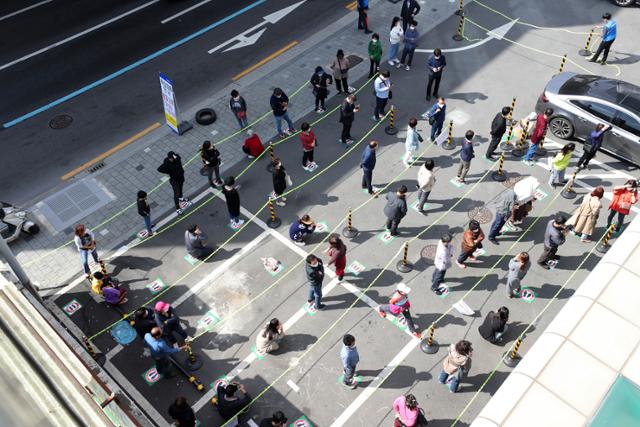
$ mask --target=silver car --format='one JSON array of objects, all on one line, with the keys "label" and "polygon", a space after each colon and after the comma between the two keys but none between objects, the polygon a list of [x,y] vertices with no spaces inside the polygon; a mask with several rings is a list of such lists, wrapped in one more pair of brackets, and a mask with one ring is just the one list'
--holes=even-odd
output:
[{"label": "silver car", "polygon": [[545,88],[536,105],[536,112],[541,113],[547,108],[552,108],[554,112],[549,123],[549,129],[557,138],[566,139],[574,137],[585,140],[599,122],[612,125],[612,129],[606,133],[601,149],[640,166],[640,87],[622,81],[599,76],[578,74],[570,72],[564,72],[554,76]]}]

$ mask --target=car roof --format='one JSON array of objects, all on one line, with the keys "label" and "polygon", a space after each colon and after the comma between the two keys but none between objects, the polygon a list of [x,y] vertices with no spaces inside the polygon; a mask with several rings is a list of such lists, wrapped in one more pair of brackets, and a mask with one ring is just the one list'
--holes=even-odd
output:
[{"label": "car roof", "polygon": [[591,75],[577,74],[567,80],[561,87],[558,93],[562,95],[576,95],[589,96],[611,102],[622,106],[640,115],[640,87],[634,85],[623,81]]}]

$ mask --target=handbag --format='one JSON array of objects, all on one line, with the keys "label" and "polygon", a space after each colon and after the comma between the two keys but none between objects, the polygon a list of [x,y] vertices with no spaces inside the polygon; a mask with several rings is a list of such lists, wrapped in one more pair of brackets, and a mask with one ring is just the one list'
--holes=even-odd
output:
[{"label": "handbag", "polygon": [[288,187],[289,187],[293,185],[293,183],[289,175],[287,174],[285,174],[285,181]]},{"label": "handbag", "polygon": [[429,125],[433,125],[435,121],[435,118],[433,116],[429,116],[428,121]]},{"label": "handbag", "polygon": [[420,134],[420,133],[416,131],[417,136],[420,143],[424,142],[424,140]]}]

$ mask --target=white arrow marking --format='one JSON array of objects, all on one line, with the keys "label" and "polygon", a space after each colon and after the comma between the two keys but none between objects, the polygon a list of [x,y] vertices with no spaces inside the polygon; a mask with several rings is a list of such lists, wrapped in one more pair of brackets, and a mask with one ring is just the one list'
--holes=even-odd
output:
[{"label": "white arrow marking", "polygon": [[[487,32],[487,37],[473,44],[457,48],[446,49],[442,49],[442,53],[447,53],[458,52],[468,50],[482,45],[492,40],[492,39],[501,40],[513,26],[518,20],[518,18],[501,26]],[[416,49],[415,52],[428,53],[432,53],[434,49]]]},{"label": "white arrow marking", "polygon": [[264,16],[262,22],[246,30],[240,34],[209,50],[208,53],[211,54],[235,42],[240,42],[231,48],[225,49],[224,52],[244,47],[255,43],[264,32],[266,28],[259,32],[250,36],[246,35],[268,24],[274,24],[280,21],[287,15],[304,3],[306,2],[306,0],[302,0],[278,11]]}]

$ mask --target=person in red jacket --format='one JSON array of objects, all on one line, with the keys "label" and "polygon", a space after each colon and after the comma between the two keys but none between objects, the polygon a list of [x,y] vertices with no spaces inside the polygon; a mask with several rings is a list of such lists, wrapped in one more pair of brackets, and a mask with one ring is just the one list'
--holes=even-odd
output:
[{"label": "person in red jacket", "polygon": [[624,222],[624,217],[629,214],[631,208],[638,200],[638,192],[637,190],[638,184],[636,180],[631,179],[621,186],[617,186],[613,188],[613,198],[608,210],[610,210],[607,221],[607,228],[608,230],[617,212],[618,218],[616,226],[616,232],[620,232]]},{"label": "person in red jacket", "polygon": [[544,112],[544,114],[540,114],[537,116],[536,123],[534,129],[530,138],[531,144],[524,158],[525,162],[531,162],[532,158],[536,152],[539,145],[543,140],[546,132],[549,121],[554,111],[552,108],[547,108]]},{"label": "person in red jacket", "polygon": [[247,154],[248,158],[255,158],[261,155],[264,150],[262,143],[258,135],[254,133],[253,129],[249,129],[247,132],[248,137],[245,141],[242,150]]},{"label": "person in red jacket", "polygon": [[302,144],[303,150],[303,156],[302,161],[303,169],[311,172],[319,166],[314,162],[314,150],[317,145],[317,141],[314,133],[310,126],[307,122],[303,122],[301,126],[300,140]]}]

